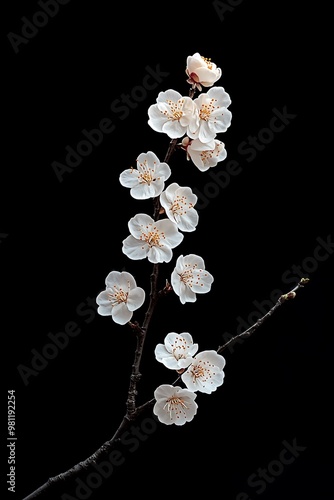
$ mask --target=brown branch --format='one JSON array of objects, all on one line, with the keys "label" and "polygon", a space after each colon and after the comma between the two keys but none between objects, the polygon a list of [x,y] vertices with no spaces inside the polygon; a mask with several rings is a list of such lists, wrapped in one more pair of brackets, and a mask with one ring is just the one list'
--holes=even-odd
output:
[{"label": "brown branch", "polygon": [[248,329],[232,338],[227,342],[223,345],[218,348],[217,351],[218,354],[222,353],[226,348],[233,344],[241,338],[246,337],[250,337],[270,316],[284,303],[288,300],[295,299],[296,293],[299,289],[303,287],[309,282],[309,278],[302,278],[296,286],[287,293],[280,296],[276,303],[273,306],[264,316],[260,318],[250,327]]}]

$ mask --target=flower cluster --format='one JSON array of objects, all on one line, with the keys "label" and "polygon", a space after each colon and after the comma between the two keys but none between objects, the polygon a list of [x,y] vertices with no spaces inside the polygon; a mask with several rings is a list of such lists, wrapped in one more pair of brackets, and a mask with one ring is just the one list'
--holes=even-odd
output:
[{"label": "flower cluster", "polygon": [[170,369],[175,370],[181,375],[180,377],[186,388],[165,384],[158,387],[155,392],[155,403],[153,411],[160,421],[166,424],[171,424],[182,425],[187,422],[191,421],[197,412],[198,405],[195,401],[197,391],[210,394],[223,384],[224,380],[224,376],[225,358],[213,350],[207,350],[197,353],[198,349],[198,344],[194,344],[192,337],[188,332],[179,333],[171,332],[165,338],[163,344],[158,344],[155,349],[155,354],[156,360],[160,362]]},{"label": "flower cluster", "polygon": [[225,159],[227,155],[224,143],[216,138],[217,134],[226,132],[231,124],[232,114],[228,108],[231,103],[230,95],[220,86],[213,87],[214,83],[221,77],[221,70],[209,59],[202,57],[198,52],[187,58],[186,73],[189,77],[187,82],[192,84],[192,89],[202,90],[202,86],[211,88],[206,92],[201,93],[197,98],[193,99],[189,96],[185,96],[172,89],[160,92],[155,103],[150,106],[148,110],[149,118],[148,123],[152,129],[158,132],[167,134],[172,139],[182,139],[180,146],[187,152],[187,159],[192,161],[200,171],[205,171],[214,166],[219,162]]},{"label": "flower cluster", "polygon": [[[177,182],[168,183],[172,173],[169,164],[170,152],[162,162],[154,151],[149,151],[138,154],[135,166],[123,170],[119,176],[119,183],[129,190],[130,196],[137,200],[153,199],[154,205],[154,216],[142,212],[135,214],[128,222],[129,235],[122,240],[122,252],[130,259],[136,261],[146,259],[154,265],[172,262],[173,252],[182,242],[185,233],[195,231],[200,220],[196,209],[197,197],[189,186],[180,186]],[[187,97],[172,89],[159,93],[155,103],[148,107],[148,125],[155,131],[166,134],[173,141],[173,147],[185,151],[187,160],[191,160],[200,171],[207,170],[226,158],[225,144],[217,139],[217,134],[226,132],[231,123],[231,113],[228,108],[232,101],[223,87],[215,87],[214,83],[221,77],[221,69],[208,59],[197,53],[187,58],[186,72],[191,88]],[[208,350],[198,353],[198,344],[194,344],[191,335],[186,332],[179,334],[172,332],[166,336],[164,343],[156,346],[155,353],[156,359],[179,374],[185,388],[166,384],[158,386],[154,394],[155,399],[154,412],[160,421],[166,424],[182,425],[192,419],[197,411],[196,395],[197,391],[209,394],[223,384],[225,359],[215,351]],[[117,324],[124,325],[130,322],[134,312],[145,303],[145,291],[137,285],[135,278],[129,272],[112,270],[105,279],[105,289],[99,293],[96,299],[99,315],[110,316]],[[198,294],[209,293],[214,279],[206,268],[204,258],[194,253],[185,255],[181,254],[176,258],[174,269],[171,273],[167,289],[175,293],[182,304],[196,302]],[[194,99],[196,91],[201,92],[203,87],[212,87],[206,92],[201,93]]]}]

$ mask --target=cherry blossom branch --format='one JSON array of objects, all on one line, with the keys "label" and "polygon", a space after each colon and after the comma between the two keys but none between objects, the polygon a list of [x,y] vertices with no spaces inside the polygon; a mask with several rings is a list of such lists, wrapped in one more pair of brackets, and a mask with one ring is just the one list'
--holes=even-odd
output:
[{"label": "cherry blossom branch", "polygon": [[[156,283],[158,272],[156,265],[151,276],[151,300],[142,327],[133,323],[133,327],[137,330],[138,342],[134,361],[127,404],[127,411],[113,437],[107,441],[89,457],[65,472],[53,477],[49,478],[47,482],[22,500],[33,500],[48,492],[50,489],[58,484],[63,484],[67,481],[72,480],[85,470],[95,463],[103,456],[109,453],[120,442],[122,434],[145,412],[153,407],[155,401],[154,397],[140,406],[136,407],[134,401],[136,393],[136,387],[139,377],[139,367],[145,335],[152,316],[154,307],[158,296],[156,289]],[[249,328],[240,334],[236,335],[223,345],[217,348],[218,355],[239,339],[245,337],[249,338],[267,319],[271,317],[278,308],[288,300],[295,298],[297,291],[305,286],[310,280],[306,278],[302,278],[297,285],[288,292],[282,295],[268,312],[264,316],[260,318]],[[180,375],[171,385],[176,385],[180,380]]]},{"label": "cherry blossom branch", "polygon": [[[144,320],[141,326],[137,323],[129,322],[130,327],[136,331],[137,341],[132,370],[130,377],[130,381],[126,406],[127,410],[126,417],[130,418],[136,411],[136,404],[137,386],[141,377],[140,370],[140,365],[143,352],[144,344],[148,328],[151,321],[156,304],[159,297],[169,292],[171,288],[167,282],[165,288],[158,293],[157,290],[157,284],[159,272],[159,264],[154,264],[150,279],[150,299],[148,308],[145,314]],[[168,163],[178,143],[178,138],[174,139],[171,139],[166,153],[163,162]],[[156,222],[159,218],[161,213],[161,206],[159,196],[158,196],[153,199],[153,218]],[[197,88],[191,88],[189,92],[189,97],[193,98]]]},{"label": "cherry blossom branch", "polygon": [[[129,417],[135,413],[136,405],[137,385],[141,377],[140,370],[140,365],[143,352],[144,344],[148,328],[151,321],[158,298],[169,291],[168,283],[163,290],[159,292],[157,290],[157,286],[159,271],[159,264],[154,264],[150,278],[150,298],[148,308],[145,314],[144,320],[141,326],[137,323],[129,323],[132,328],[136,330],[137,342],[130,380],[127,402],[126,401],[127,412],[126,416]],[[159,219],[161,208],[159,197],[153,199],[153,217],[156,222]],[[177,144],[177,139],[172,139],[169,144],[169,146],[164,159],[164,162],[168,163],[174,151]]]},{"label": "cherry blossom branch", "polygon": [[[65,483],[75,478],[90,468],[122,442],[123,435],[143,413],[152,408],[156,399],[154,398],[139,406],[136,403],[139,382],[141,378],[140,368],[146,336],[159,298],[164,296],[171,291],[173,287],[166,281],[164,289],[158,290],[159,263],[154,263],[150,277],[150,286],[149,303],[142,324],[128,320],[128,312],[133,313],[132,309],[124,310],[121,314],[119,308],[112,313],[113,305],[127,303],[129,294],[133,293],[136,300],[137,308],[141,306],[144,300],[144,290],[137,286],[132,276],[127,273],[111,272],[106,281],[107,290],[100,293],[97,297],[101,315],[115,314],[114,320],[120,324],[128,324],[137,337],[126,402],[126,411],[114,435],[86,459],[66,471],[48,479],[45,483],[22,500],[32,500],[48,493],[51,488],[60,487],[64,488]],[[209,119],[213,128],[214,135],[227,129],[231,121],[231,113],[227,109],[231,101],[228,95],[221,86],[217,92],[212,88],[203,98],[208,100],[203,103],[203,116],[199,117],[205,125]],[[208,140],[206,129],[201,137],[205,137],[206,143],[198,145],[202,141],[195,138],[192,153],[190,139],[183,147],[199,169],[204,171],[226,158],[225,146],[219,141]],[[188,59],[187,72],[189,79],[186,81],[192,85],[188,95],[192,100],[197,90],[201,90],[200,74],[206,77],[203,86],[211,86],[221,75],[221,70],[208,59],[202,58],[198,53]],[[301,280],[296,287],[286,294],[281,296],[272,309],[247,330],[231,339],[225,344],[217,349],[216,356],[241,337],[248,337],[287,300],[295,297],[297,290],[303,286],[309,280]],[[201,286],[205,286],[202,290],[209,291],[212,280],[210,273],[204,271],[204,262],[201,257],[191,255],[192,262],[187,261],[187,256],[181,261],[180,266],[194,268],[199,266],[198,279],[202,280]],[[165,210],[160,197],[156,196],[153,200],[153,220],[159,225],[158,219]],[[170,141],[164,160],[167,165],[178,145],[179,137]],[[182,115],[178,107],[173,109],[173,99],[168,101],[168,106],[172,106],[172,122],[178,125],[178,121]],[[176,371],[180,375],[172,385],[178,382],[187,368]],[[126,170],[123,180],[123,186],[129,187]],[[180,105],[189,104],[189,97],[180,101]],[[200,113],[193,102],[194,106],[189,110],[197,116],[194,108]],[[184,391],[194,395],[190,399],[193,404],[195,391]],[[178,404],[181,400],[173,396],[173,403]],[[218,116],[215,115],[221,107],[225,111]],[[119,281],[114,282],[115,275]],[[218,104],[212,105],[212,101]],[[150,182],[156,180],[152,178]]]}]

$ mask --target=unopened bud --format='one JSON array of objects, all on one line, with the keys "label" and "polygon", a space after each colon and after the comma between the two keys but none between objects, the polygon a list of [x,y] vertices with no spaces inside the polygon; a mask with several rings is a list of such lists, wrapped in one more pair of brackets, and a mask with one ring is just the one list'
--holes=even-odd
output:
[{"label": "unopened bud", "polygon": [[288,293],[281,296],[281,300],[283,301],[288,300],[295,298],[296,294],[294,291],[292,291],[288,292]]},{"label": "unopened bud", "polygon": [[190,138],[186,136],[186,137],[183,138],[181,142],[182,146],[185,148],[187,148],[190,142]]}]

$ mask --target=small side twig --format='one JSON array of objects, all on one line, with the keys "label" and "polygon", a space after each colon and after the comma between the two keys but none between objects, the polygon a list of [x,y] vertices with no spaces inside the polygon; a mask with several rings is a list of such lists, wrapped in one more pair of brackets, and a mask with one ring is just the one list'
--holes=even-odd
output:
[{"label": "small side twig", "polygon": [[285,294],[281,295],[277,301],[271,309],[263,316],[256,321],[253,325],[243,332],[233,337],[222,346],[218,347],[217,352],[218,354],[222,353],[225,349],[233,344],[241,338],[250,337],[270,316],[284,303],[288,300],[295,299],[296,293],[299,289],[303,287],[309,282],[309,278],[302,278],[299,282],[295,287]]}]

